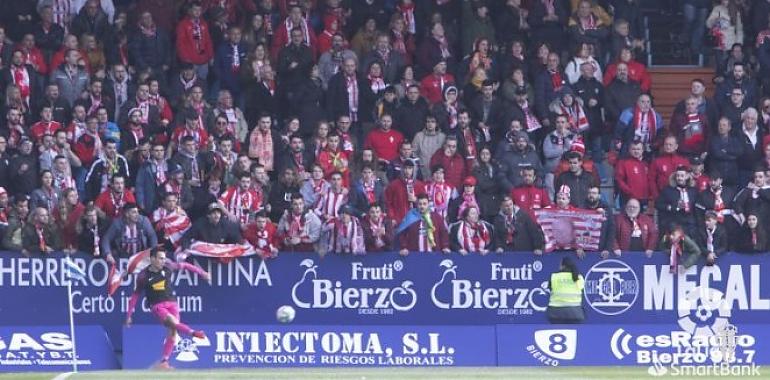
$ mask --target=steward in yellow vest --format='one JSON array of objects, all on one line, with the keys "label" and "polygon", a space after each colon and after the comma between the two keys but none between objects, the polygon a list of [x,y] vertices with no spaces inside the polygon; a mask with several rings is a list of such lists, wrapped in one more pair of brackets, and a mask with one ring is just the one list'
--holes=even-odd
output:
[{"label": "steward in yellow vest", "polygon": [[566,257],[561,261],[561,266],[559,271],[552,274],[550,279],[549,286],[551,291],[547,314],[548,318],[551,323],[580,323],[586,318],[582,306],[582,297],[584,286],[584,279],[580,274],[574,262],[570,258]]}]

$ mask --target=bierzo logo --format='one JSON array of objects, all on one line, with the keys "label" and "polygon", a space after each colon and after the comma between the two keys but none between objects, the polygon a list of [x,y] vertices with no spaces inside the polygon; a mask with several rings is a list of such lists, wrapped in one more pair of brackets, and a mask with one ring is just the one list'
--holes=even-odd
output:
[{"label": "bierzo logo", "polygon": [[561,361],[573,360],[576,354],[578,342],[578,337],[577,330],[573,329],[551,329],[547,330],[538,330],[534,332],[534,345],[528,345],[526,348],[527,352],[536,360],[544,365],[551,366],[558,366]]},{"label": "bierzo logo", "polygon": [[590,307],[597,312],[604,315],[620,315],[630,309],[636,301],[639,293],[639,280],[634,270],[622,261],[612,259],[602,261],[594,265],[585,276],[584,298]]},{"label": "bierzo logo", "polygon": [[[412,309],[417,301],[417,293],[412,289],[414,282],[407,280],[402,281],[399,286],[392,287],[392,282],[396,282],[396,274],[404,269],[404,263],[399,260],[377,267],[367,266],[361,262],[352,262],[350,281],[356,283],[360,281],[368,281],[365,286],[349,286],[339,279],[335,280],[319,278],[318,267],[312,259],[305,259],[299,264],[304,271],[301,277],[292,287],[292,300],[297,307],[308,309],[358,309],[360,314],[393,314],[392,311],[407,311]],[[375,287],[369,284],[385,282],[391,286]]]},{"label": "bierzo logo", "polygon": [[458,278],[458,266],[450,259],[443,259],[439,265],[443,270],[441,277],[431,288],[431,300],[436,307],[443,309],[481,309],[496,310],[498,315],[530,315],[536,312],[544,312],[547,307],[549,290],[547,288],[547,282],[540,283],[533,287],[534,272],[542,271],[542,264],[539,260],[515,267],[507,267],[497,262],[490,263],[488,280],[496,286],[488,286],[478,278],[475,280]]}]

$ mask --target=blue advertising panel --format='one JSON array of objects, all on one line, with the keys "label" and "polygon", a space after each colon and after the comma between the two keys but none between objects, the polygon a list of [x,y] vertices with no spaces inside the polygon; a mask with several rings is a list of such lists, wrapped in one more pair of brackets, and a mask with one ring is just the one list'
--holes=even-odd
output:
[{"label": "blue advertising panel", "polygon": [[[72,350],[73,344],[70,333],[69,326],[58,325],[56,326],[0,326],[0,372],[28,372],[33,371],[56,372],[72,370],[73,360]],[[77,346],[77,361],[78,369],[83,371],[96,370],[107,370],[119,368],[112,344],[101,326],[75,326],[75,335]]]},{"label": "blue advertising panel", "polygon": [[[690,333],[677,324],[553,325],[497,325],[498,366],[651,366],[660,372],[662,367],[671,370],[673,366],[711,366],[715,365],[750,366],[770,363],[770,333],[766,326],[757,324],[733,325],[723,322],[715,322],[713,333],[700,332]],[[723,332],[727,325],[731,333]]]},{"label": "blue advertising panel", "polygon": [[[178,339],[168,363],[177,368],[309,367],[344,366],[357,367],[390,366],[406,367],[415,366],[495,366],[497,361],[494,326],[371,326],[249,325],[205,325],[200,327],[208,333],[205,339],[188,338],[184,337]],[[134,369],[149,368],[159,360],[165,330],[159,326],[136,325],[124,330],[123,351],[123,368]],[[154,346],[147,342],[158,342]]]},{"label": "blue advertising panel", "polygon": [[[246,325],[275,323],[275,310],[282,305],[292,305],[297,311],[295,323],[310,325],[333,325],[342,322],[352,325],[431,325],[438,321],[446,325],[544,324],[549,295],[548,282],[552,272],[558,270],[561,258],[575,253],[555,253],[538,256],[528,253],[514,253],[462,256],[458,254],[413,254],[403,257],[394,252],[353,257],[349,256],[283,253],[276,259],[241,258],[226,264],[206,259],[192,260],[213,274],[211,286],[193,273],[182,272],[175,275],[174,286],[183,319],[191,324],[223,324]],[[722,255],[715,266],[697,266],[671,274],[667,254],[657,253],[650,259],[641,253],[625,252],[622,257],[603,260],[595,254],[576,262],[586,281],[584,304],[587,314],[586,324],[625,323],[676,323],[687,316],[693,330],[708,325],[716,313],[696,315],[701,305],[729,313],[734,324],[764,323],[770,319],[770,287],[769,254],[745,255],[731,253]],[[63,324],[66,320],[66,282],[62,256],[46,259],[27,258],[15,253],[1,252],[0,257],[0,286],[4,290],[0,302],[0,325],[37,324]],[[112,298],[105,293],[109,266],[102,260],[93,260],[82,254],[74,259],[87,273],[86,281],[73,283],[75,318],[78,324],[98,324],[104,326],[114,343],[121,345],[121,329],[135,277],[130,276]],[[143,301],[134,318],[136,324],[157,323]]]}]

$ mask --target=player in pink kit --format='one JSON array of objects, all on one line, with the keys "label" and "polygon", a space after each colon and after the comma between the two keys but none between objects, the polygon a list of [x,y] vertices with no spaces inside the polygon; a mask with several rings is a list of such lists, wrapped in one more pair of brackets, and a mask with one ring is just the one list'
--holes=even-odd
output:
[{"label": "player in pink kit", "polygon": [[169,331],[164,341],[161,361],[157,364],[157,368],[172,369],[168,361],[174,347],[177,332],[197,338],[204,339],[206,334],[200,330],[195,331],[187,325],[181,322],[178,305],[173,295],[172,282],[172,272],[179,270],[186,270],[194,272],[210,282],[211,277],[209,273],[197,266],[183,262],[177,263],[166,260],[166,251],[161,245],[152,249],[150,253],[150,264],[147,268],[140,272],[137,278],[135,289],[130,300],[125,323],[128,328],[132,323],[132,315],[142,292],[144,292],[152,312]]}]

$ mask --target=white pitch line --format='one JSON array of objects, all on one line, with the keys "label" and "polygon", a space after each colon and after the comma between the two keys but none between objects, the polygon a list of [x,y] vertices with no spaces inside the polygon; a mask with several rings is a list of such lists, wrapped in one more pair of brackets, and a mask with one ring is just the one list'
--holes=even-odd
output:
[{"label": "white pitch line", "polygon": [[52,380],[65,380],[75,373],[73,372],[65,372],[67,373],[62,373],[54,377]]}]

